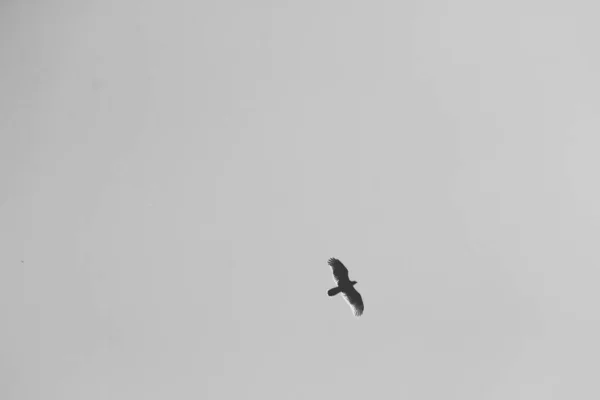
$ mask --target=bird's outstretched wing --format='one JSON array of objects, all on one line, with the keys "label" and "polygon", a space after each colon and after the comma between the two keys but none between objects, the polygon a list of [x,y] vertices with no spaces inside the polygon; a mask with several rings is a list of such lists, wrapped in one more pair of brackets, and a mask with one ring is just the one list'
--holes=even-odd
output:
[{"label": "bird's outstretched wing", "polygon": [[342,291],[343,296],[350,306],[355,316],[361,316],[364,310],[364,304],[360,293],[353,287],[343,292]]},{"label": "bird's outstretched wing", "polygon": [[348,270],[339,260],[334,258],[329,258],[328,263],[332,269],[334,280],[337,283],[349,281]]}]

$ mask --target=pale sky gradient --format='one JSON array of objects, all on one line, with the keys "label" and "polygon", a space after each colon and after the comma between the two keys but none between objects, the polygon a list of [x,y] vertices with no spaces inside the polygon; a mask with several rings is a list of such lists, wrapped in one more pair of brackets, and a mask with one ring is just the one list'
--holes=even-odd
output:
[{"label": "pale sky gradient", "polygon": [[[592,2],[368,1],[6,1],[0,5],[0,393],[2,400],[238,399],[583,400],[600,398],[600,269],[600,86],[599,7]],[[365,301],[365,315],[357,320],[341,298],[328,299],[326,292],[333,284],[327,258],[341,258]]]}]

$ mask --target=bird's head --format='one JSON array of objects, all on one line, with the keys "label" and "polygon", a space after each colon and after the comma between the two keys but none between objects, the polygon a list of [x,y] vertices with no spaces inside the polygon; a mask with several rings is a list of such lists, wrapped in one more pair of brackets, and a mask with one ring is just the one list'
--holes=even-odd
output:
[{"label": "bird's head", "polygon": [[357,281],[351,281],[352,286],[353,286],[357,284]]}]

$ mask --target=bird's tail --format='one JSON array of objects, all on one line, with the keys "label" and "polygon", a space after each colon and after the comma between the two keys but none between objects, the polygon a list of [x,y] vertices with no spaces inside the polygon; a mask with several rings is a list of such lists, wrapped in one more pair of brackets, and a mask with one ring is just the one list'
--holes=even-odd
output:
[{"label": "bird's tail", "polygon": [[334,296],[341,292],[342,291],[340,287],[336,287],[331,289],[327,292],[329,296]]}]

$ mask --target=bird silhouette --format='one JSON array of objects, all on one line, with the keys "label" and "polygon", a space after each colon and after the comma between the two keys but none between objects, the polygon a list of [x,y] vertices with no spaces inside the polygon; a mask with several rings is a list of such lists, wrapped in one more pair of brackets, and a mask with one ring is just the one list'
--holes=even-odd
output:
[{"label": "bird silhouette", "polygon": [[327,291],[329,296],[334,296],[341,293],[351,308],[355,316],[357,317],[361,316],[364,310],[364,306],[362,298],[358,291],[353,287],[358,281],[350,281],[348,270],[341,261],[335,258],[329,258],[328,263],[332,269],[334,280],[338,286]]}]

